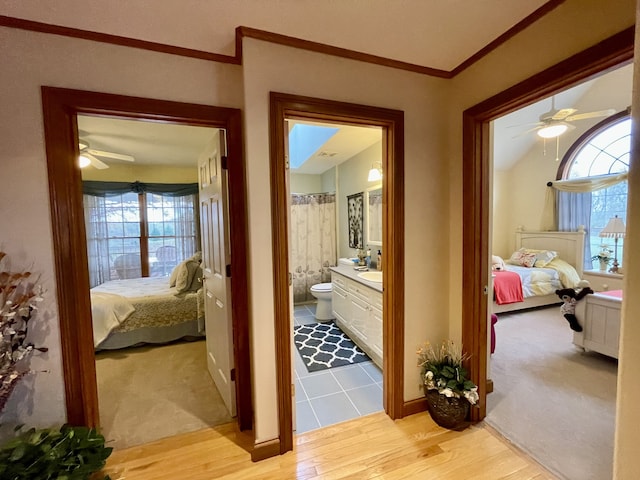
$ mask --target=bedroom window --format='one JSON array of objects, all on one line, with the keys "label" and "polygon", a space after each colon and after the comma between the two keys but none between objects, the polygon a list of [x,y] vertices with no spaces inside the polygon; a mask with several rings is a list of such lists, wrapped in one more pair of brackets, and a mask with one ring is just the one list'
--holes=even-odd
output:
[{"label": "bedroom window", "polygon": [[91,288],[109,280],[155,276],[168,276],[177,264],[193,255],[199,248],[199,219],[197,213],[197,184],[179,185],[108,182],[83,182],[86,232],[90,283]]},{"label": "bedroom window", "polygon": [[[616,214],[626,225],[627,197],[628,182],[625,175],[629,169],[631,142],[631,120],[627,111],[609,118],[597,125],[576,141],[566,154],[560,167],[560,178],[567,180],[591,179],[591,187],[581,193],[573,193],[561,192],[559,198],[559,224],[575,223],[586,225],[588,236],[585,258],[585,266],[590,269],[595,267],[591,264],[591,252],[595,253],[600,251],[604,245],[613,250],[613,240],[599,237],[601,231]],[[623,265],[624,239],[618,239],[618,262]],[[603,178],[607,186],[595,186]]]}]

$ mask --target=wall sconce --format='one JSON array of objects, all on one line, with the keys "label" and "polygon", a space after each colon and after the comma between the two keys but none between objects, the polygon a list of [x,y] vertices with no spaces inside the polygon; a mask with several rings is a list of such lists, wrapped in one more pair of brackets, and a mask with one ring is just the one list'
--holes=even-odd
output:
[{"label": "wall sconce", "polygon": [[382,166],[381,162],[375,162],[370,170],[368,176],[368,180],[369,182],[380,181],[382,180]]}]

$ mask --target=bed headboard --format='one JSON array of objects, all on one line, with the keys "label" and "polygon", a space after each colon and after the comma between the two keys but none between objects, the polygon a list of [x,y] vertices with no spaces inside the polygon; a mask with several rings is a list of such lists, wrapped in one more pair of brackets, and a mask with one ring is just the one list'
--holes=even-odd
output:
[{"label": "bed headboard", "polygon": [[543,249],[557,251],[559,258],[573,265],[581,279],[583,277],[585,228],[580,228],[575,232],[545,231],[525,231],[519,228],[516,232],[516,250],[520,248]]}]

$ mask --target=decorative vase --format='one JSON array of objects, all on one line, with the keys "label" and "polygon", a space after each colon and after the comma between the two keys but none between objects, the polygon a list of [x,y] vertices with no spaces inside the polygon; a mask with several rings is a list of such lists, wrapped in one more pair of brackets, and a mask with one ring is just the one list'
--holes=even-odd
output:
[{"label": "decorative vase", "polygon": [[470,405],[467,399],[463,397],[461,398],[447,397],[436,390],[428,390],[425,395],[426,397],[428,410],[432,419],[440,426],[445,428],[457,430],[465,428],[469,425],[466,419],[469,411]]},{"label": "decorative vase", "polygon": [[608,262],[603,260],[599,260],[599,267],[600,271],[606,271],[608,264]]}]

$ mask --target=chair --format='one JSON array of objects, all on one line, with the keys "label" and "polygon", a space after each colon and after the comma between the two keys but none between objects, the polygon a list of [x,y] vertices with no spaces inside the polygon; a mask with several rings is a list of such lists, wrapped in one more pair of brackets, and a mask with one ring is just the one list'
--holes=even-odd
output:
[{"label": "chair", "polygon": [[153,276],[165,276],[170,274],[173,269],[177,264],[177,250],[175,246],[165,245],[157,248],[155,255],[157,260],[153,267],[154,272]]},{"label": "chair", "polygon": [[139,254],[123,254],[115,258],[114,265],[119,279],[137,278],[141,277],[141,263]]}]

